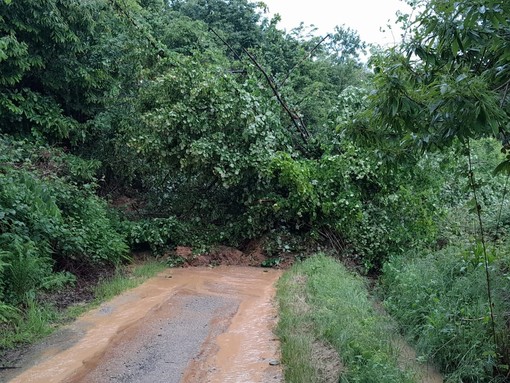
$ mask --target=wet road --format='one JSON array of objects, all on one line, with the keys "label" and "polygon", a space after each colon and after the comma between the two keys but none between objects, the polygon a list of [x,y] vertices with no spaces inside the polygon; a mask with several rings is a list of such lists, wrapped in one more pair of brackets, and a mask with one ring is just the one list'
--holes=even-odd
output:
[{"label": "wet road", "polygon": [[63,329],[39,346],[39,351],[31,354],[21,373],[14,377],[0,376],[0,381],[15,383],[111,383],[115,382],[164,383],[266,383],[282,381],[281,369],[272,362],[278,359],[278,342],[272,331],[276,323],[276,310],[273,303],[276,282],[280,275],[280,271],[241,267],[171,269],[79,318],[75,323]]}]

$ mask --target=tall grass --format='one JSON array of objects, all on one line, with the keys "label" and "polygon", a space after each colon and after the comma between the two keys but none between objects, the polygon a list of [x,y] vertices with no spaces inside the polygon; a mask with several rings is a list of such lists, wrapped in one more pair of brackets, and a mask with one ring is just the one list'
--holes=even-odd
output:
[{"label": "tall grass", "polygon": [[57,321],[60,317],[59,313],[51,306],[38,303],[32,299],[26,300],[26,307],[23,311],[23,316],[16,313],[16,317],[11,319],[16,320],[10,322],[11,326],[0,326],[0,350],[11,348],[21,343],[31,343],[51,333],[54,328],[53,323]]},{"label": "tall grass", "polygon": [[510,304],[508,300],[509,282],[502,261],[492,260],[490,267],[495,302],[496,326],[501,348],[496,348],[491,334],[490,313],[487,297],[485,273],[479,249],[452,246],[438,252],[407,253],[403,256],[392,258],[384,267],[381,281],[385,297],[385,307],[398,320],[405,334],[416,346],[423,359],[433,360],[445,374],[447,382],[491,382],[500,381],[493,373],[499,370],[499,375],[503,377],[508,371],[508,366],[504,366],[505,357],[497,352],[505,353],[508,336],[507,320],[510,312]]},{"label": "tall grass", "polygon": [[120,294],[125,291],[136,287],[149,278],[152,277],[166,268],[164,263],[157,261],[151,261],[135,266],[132,270],[128,271],[124,269],[119,269],[113,277],[102,280],[94,289],[95,305],[108,300]]},{"label": "tall grass", "polygon": [[314,344],[326,344],[334,349],[343,364],[338,366],[341,382],[385,383],[414,382],[414,372],[399,366],[398,359],[399,352],[394,347],[392,328],[386,317],[376,311],[362,279],[350,273],[339,262],[320,254],[296,265],[281,278],[278,287],[278,299],[280,307],[280,317],[278,331],[282,344],[282,357],[285,368],[285,378],[287,382],[302,383],[334,381],[325,379],[317,367],[313,354]]}]

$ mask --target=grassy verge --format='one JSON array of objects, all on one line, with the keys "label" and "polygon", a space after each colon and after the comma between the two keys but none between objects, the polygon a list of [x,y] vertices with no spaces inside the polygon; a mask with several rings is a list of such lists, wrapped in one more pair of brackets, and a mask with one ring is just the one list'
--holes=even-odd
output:
[{"label": "grassy verge", "polygon": [[63,311],[59,311],[51,305],[28,298],[23,309],[13,315],[8,322],[0,326],[0,357],[3,351],[14,348],[19,345],[32,343],[48,335],[61,324],[72,320],[83,313],[125,291],[139,285],[167,267],[164,263],[152,261],[141,264],[129,269],[119,269],[113,277],[102,281],[94,288],[94,300],[85,304],[80,304],[72,306]]},{"label": "grassy verge", "polygon": [[93,303],[96,305],[108,300],[125,291],[136,287],[149,278],[164,270],[167,266],[163,263],[154,261],[135,266],[130,272],[123,271],[119,272],[113,277],[100,282],[94,289],[95,299]]},{"label": "grassy verge", "polygon": [[26,344],[34,342],[52,332],[54,327],[54,323],[58,322],[61,315],[52,306],[39,303],[29,298],[26,303],[26,307],[17,314],[11,321],[0,326],[0,357],[2,350],[9,349],[14,347],[19,344]]},{"label": "grassy verge", "polygon": [[282,345],[282,361],[285,367],[285,382],[300,383],[355,382],[372,383],[385,383],[414,382],[414,373],[398,366],[398,351],[394,347],[392,328],[386,317],[378,313],[370,300],[363,280],[347,271],[342,265],[333,259],[322,255],[318,255],[296,265],[283,276],[279,282],[277,295],[280,309],[280,318],[278,330]]}]

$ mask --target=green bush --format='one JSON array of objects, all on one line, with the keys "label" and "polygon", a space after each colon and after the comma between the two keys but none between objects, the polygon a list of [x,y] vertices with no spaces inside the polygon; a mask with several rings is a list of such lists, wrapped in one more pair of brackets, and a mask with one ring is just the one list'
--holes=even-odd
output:
[{"label": "green bush", "polygon": [[63,215],[62,225],[57,229],[57,242],[56,247],[59,251],[60,256],[78,262],[94,264],[106,263],[115,264],[128,259],[128,253],[129,249],[123,236],[117,231],[114,223],[109,215],[106,203],[90,192],[72,187],[62,188],[55,193],[58,199],[58,205]]},{"label": "green bush", "polygon": [[136,221],[136,222],[127,221],[123,224],[129,244],[133,247],[149,247],[156,255],[160,255],[172,245],[181,244],[185,240],[184,233],[184,226],[173,216],[168,218],[159,218]]},{"label": "green bush", "polygon": [[9,302],[19,303],[25,300],[26,297],[34,294],[52,274],[52,261],[49,255],[49,249],[40,245],[38,246],[31,240],[14,235],[2,234],[0,238],[1,247],[8,250],[3,252],[7,265],[2,277],[6,291],[5,297]]},{"label": "green bush", "polygon": [[[46,254],[50,253],[54,260],[68,259],[85,264],[91,264],[104,262],[117,263],[126,256],[128,248],[121,235],[115,231],[108,215],[106,204],[93,194],[93,189],[67,183],[58,178],[42,178],[36,173],[21,169],[6,169],[0,176],[0,185],[2,189],[0,196],[0,214],[3,219],[0,225],[3,233],[10,233],[28,238],[34,241],[41,252]],[[46,251],[40,250],[45,246],[50,248]]]},{"label": "green bush", "polygon": [[57,289],[74,281],[74,276],[65,271],[107,264],[117,264],[128,257],[128,247],[124,238],[116,229],[116,222],[112,219],[105,202],[95,195],[96,181],[94,174],[98,164],[93,161],[87,161],[42,144],[0,136],[0,145],[2,165],[0,169],[0,302],[2,306],[0,317],[6,320],[13,317],[12,305],[23,305],[30,299],[35,300],[39,290]]},{"label": "green bush", "polygon": [[269,198],[272,202],[273,217],[269,218],[293,228],[321,233],[331,232],[341,239],[344,253],[354,256],[368,269],[379,268],[390,253],[400,252],[407,248],[430,242],[435,236],[439,210],[436,206],[437,198],[433,190],[439,190],[439,178],[431,172],[433,164],[424,161],[414,170],[404,167],[389,174],[387,168],[372,154],[345,142],[343,152],[339,154],[324,154],[320,159],[296,159],[286,153],[282,153],[271,162],[266,175],[271,181],[274,191]]}]

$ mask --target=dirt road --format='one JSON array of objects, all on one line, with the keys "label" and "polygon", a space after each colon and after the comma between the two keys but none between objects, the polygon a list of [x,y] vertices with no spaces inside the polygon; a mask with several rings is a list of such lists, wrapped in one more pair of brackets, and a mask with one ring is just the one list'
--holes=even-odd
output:
[{"label": "dirt road", "polygon": [[282,381],[281,368],[274,363],[278,360],[278,342],[272,331],[276,321],[276,310],[273,304],[274,284],[280,275],[280,271],[241,267],[172,269],[88,313],[41,344],[20,372],[16,376],[0,375],[0,381],[15,383],[108,383],[119,382],[156,383],[160,382],[191,383],[266,383]]}]

